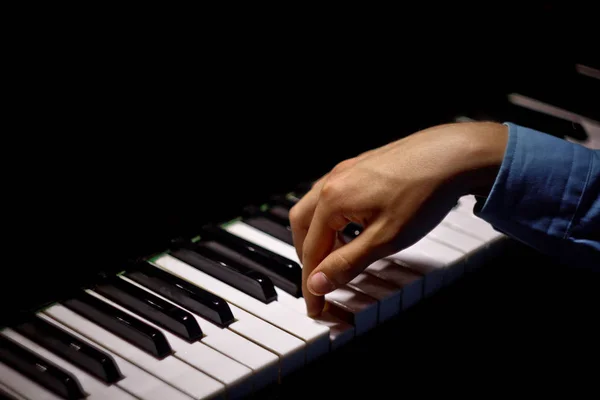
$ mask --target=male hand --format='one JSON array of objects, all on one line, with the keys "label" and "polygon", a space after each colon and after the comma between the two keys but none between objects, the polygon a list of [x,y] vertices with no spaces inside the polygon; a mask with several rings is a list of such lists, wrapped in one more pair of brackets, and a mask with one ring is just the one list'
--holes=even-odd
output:
[{"label": "male hand", "polygon": [[[350,281],[373,262],[402,250],[418,241],[437,225],[456,203],[460,196],[469,193],[485,194],[492,185],[503,158],[508,136],[507,127],[498,123],[476,122],[441,125],[427,129],[340,163],[313,185],[312,189],[290,210],[290,218],[296,251],[303,265],[303,292],[309,316],[318,316],[323,309],[324,301],[323,296]],[[339,245],[338,234],[350,222],[361,224],[364,228],[359,236],[347,244]]]}]

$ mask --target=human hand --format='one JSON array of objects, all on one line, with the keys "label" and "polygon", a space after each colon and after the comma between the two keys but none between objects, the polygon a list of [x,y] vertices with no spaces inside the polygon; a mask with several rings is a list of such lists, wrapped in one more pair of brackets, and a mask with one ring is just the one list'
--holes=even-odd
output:
[{"label": "human hand", "polygon": [[[306,302],[308,315],[317,317],[323,309],[324,295],[349,282],[373,262],[402,250],[419,240],[438,224],[456,203],[459,197],[469,193],[485,194],[491,188],[504,155],[509,131],[503,124],[488,122],[472,122],[441,125],[424,130],[342,162],[315,183],[311,189],[290,211],[290,220],[296,251],[303,265],[303,294]],[[337,239],[339,234],[350,221],[364,226],[362,233],[351,242],[341,245]]]}]

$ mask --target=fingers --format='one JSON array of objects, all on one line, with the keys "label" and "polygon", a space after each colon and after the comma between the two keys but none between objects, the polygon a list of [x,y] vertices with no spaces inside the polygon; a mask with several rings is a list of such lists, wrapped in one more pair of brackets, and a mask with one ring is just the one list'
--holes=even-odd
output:
[{"label": "fingers", "polygon": [[320,191],[327,176],[324,176],[314,183],[310,191],[304,195],[300,201],[291,209],[289,215],[294,245],[299,260],[302,261],[302,249],[318,200]]},{"label": "fingers", "polygon": [[375,232],[381,231],[374,225],[372,225],[363,231],[357,238],[343,246],[339,247],[329,254],[309,273],[307,272],[306,282],[307,290],[315,297],[322,300],[313,302],[306,307],[315,307],[308,310],[309,315],[318,314],[322,309],[323,296],[339,287],[344,285],[352,280],[374,262],[387,255],[385,248],[376,238]]},{"label": "fingers", "polygon": [[[307,286],[308,278],[312,272],[320,263],[333,249],[336,243],[337,237],[337,231],[343,227],[344,221],[343,216],[337,226],[332,223],[332,216],[336,213],[321,202],[316,209],[302,248],[302,284],[303,296],[306,303],[308,315],[312,317],[319,315],[323,308],[324,304],[324,300],[322,296],[315,295]],[[324,281],[318,281],[321,276],[316,278],[315,284],[323,286],[327,286],[328,282]]]}]

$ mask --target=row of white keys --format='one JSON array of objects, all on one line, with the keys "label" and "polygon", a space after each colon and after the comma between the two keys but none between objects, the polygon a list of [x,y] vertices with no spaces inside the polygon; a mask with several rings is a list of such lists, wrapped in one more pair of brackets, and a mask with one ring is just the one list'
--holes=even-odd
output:
[{"label": "row of white keys", "polygon": [[374,275],[364,272],[362,272],[346,285],[358,292],[376,299],[379,303],[378,318],[379,323],[385,322],[397,314],[401,311],[402,299],[403,292],[399,286],[396,286]]},{"label": "row of white keys", "polygon": [[242,398],[252,392],[253,388],[253,383],[251,379],[252,373],[251,369],[243,365],[208,346],[199,341],[192,343],[187,342],[169,331],[134,313],[96,292],[92,290],[86,290],[89,294],[137,318],[147,324],[161,331],[169,343],[174,352],[173,356],[185,362],[225,385],[228,399]]},{"label": "row of white keys", "polygon": [[365,270],[365,274],[371,275],[391,284],[395,286],[400,292],[400,310],[407,310],[420,302],[423,297],[424,276],[406,267],[389,260],[382,259],[375,262],[368,266]]},{"label": "row of white keys", "polygon": [[109,385],[101,381],[67,361],[61,358],[34,342],[16,332],[9,328],[5,328],[0,334],[19,344],[46,360],[71,373],[77,379],[85,393],[89,396],[85,397],[90,400],[97,399],[104,399],[108,398],[116,400],[132,400],[136,398],[116,385]]},{"label": "row of white keys", "polygon": [[[426,276],[424,283],[416,283],[420,279],[414,276],[410,280],[413,290],[408,290],[406,302],[398,301],[405,294],[402,290],[408,282],[404,278],[400,285],[396,282],[390,282],[401,288],[396,290],[386,287],[380,282],[372,282],[368,285],[370,275],[386,280],[382,271],[398,268],[392,265],[381,263],[376,263],[368,268],[365,274],[361,274],[352,281],[348,286],[378,300],[380,304],[379,317],[379,322],[399,312],[400,307],[407,308],[415,304],[420,298],[418,291],[419,285],[423,285],[424,295],[428,296],[434,293],[445,285],[453,282],[463,275],[467,258],[465,252],[446,245],[429,237],[424,238],[409,248],[389,258],[416,271],[420,276]],[[226,226],[228,231],[263,247],[275,252],[296,262],[300,262],[294,247],[242,222],[238,221]],[[334,299],[339,295],[338,301],[342,304],[348,299],[339,289],[325,296],[327,300]],[[379,286],[381,290],[373,290]],[[389,311],[383,313],[381,309]],[[381,293],[386,293],[382,297]]]},{"label": "row of white keys", "polygon": [[207,345],[246,366],[253,371],[253,386],[256,390],[278,380],[280,374],[287,374],[302,367],[304,363],[304,345],[302,341],[259,319],[230,304],[228,304],[236,321],[224,328],[218,326],[189,310],[184,308],[150,289],[124,276],[119,277],[124,280],[143,289],[172,304],[189,312],[196,320],[203,332],[202,342]]},{"label": "row of white keys", "polygon": [[466,257],[464,253],[425,236],[414,244],[403,250],[387,258],[398,262],[420,273],[425,276],[424,287],[424,296],[427,297],[433,294],[439,290],[449,281],[453,281],[464,274],[465,268]]},{"label": "row of white keys", "polygon": [[[341,287],[325,297],[327,303],[320,316],[313,318],[318,322],[331,327],[330,337],[332,348],[337,348],[345,344],[355,336],[359,336],[367,332],[376,326],[379,319],[379,308],[376,300],[358,291],[345,287]],[[280,290],[281,294],[281,301],[291,308],[304,315],[307,315],[306,303],[304,298],[296,298]]]},{"label": "row of white keys", "polygon": [[[356,335],[360,335],[372,329],[377,325],[379,317],[379,305],[377,299],[346,286],[337,289],[325,296],[326,301],[330,304],[329,310],[332,314],[354,326]],[[229,232],[264,248],[298,263],[301,267],[303,265],[298,258],[294,247],[264,232],[239,221],[230,224],[225,227]],[[301,313],[306,313],[305,302],[303,298],[292,298],[298,304],[297,308]],[[383,301],[396,302],[396,304],[387,307],[391,307],[398,306],[399,296],[394,297],[393,296],[383,297]]]},{"label": "row of white keys", "polygon": [[449,226],[454,229],[465,233],[479,239],[483,240],[486,244],[502,237],[503,234],[494,229],[492,225],[477,216],[461,205],[459,207],[450,211],[441,222],[443,224]]},{"label": "row of white keys", "polygon": [[[484,263],[486,255],[487,245],[485,241],[474,237],[453,229],[448,226],[443,224],[440,224],[427,235],[432,239],[451,247],[465,254],[465,272],[476,268],[480,266]],[[450,276],[447,283],[451,283],[459,276]]]},{"label": "row of white keys", "polygon": [[485,240],[475,237],[454,229],[444,224],[439,224],[434,229],[429,232],[427,236],[432,239],[440,242],[444,244],[468,255],[472,255],[479,251],[483,251],[486,244]]},{"label": "row of white keys", "polygon": [[194,398],[199,399],[223,397],[225,392],[225,386],[221,383],[186,363],[172,356],[159,360],[126,341],[69,309],[59,304],[54,304],[42,312],[80,333],[92,341],[108,349],[124,358],[183,392]]},{"label": "row of white keys", "polygon": [[473,211],[477,201],[474,195],[466,195],[459,198],[457,205],[454,209],[456,211],[462,211],[468,213],[473,213]]},{"label": "row of white keys", "polygon": [[124,377],[124,379],[118,381],[116,385],[140,399],[145,400],[159,400],[163,399],[184,400],[188,400],[192,398],[151,374],[105,347],[91,340],[46,314],[41,313],[37,315],[42,319],[60,328],[82,341],[100,348],[111,356],[118,366]]},{"label": "row of white keys", "polygon": [[19,398],[47,400],[61,400],[61,398],[36,382],[21,374],[0,361],[0,381],[7,389],[6,391],[11,394],[11,392],[16,393]]},{"label": "row of white keys", "polygon": [[[453,211],[469,217],[468,221],[472,221],[466,223],[469,228],[477,228],[472,231],[471,234],[485,241],[487,246],[495,245],[498,242],[506,239],[506,235],[496,230],[491,224],[474,214],[474,208],[477,201],[474,195],[467,195],[460,198],[458,205]],[[475,219],[476,223],[472,222]],[[455,215],[453,218],[457,218]],[[456,222],[458,225],[458,220]]]},{"label": "row of white keys", "polygon": [[457,207],[450,212],[443,220],[442,224],[454,229],[483,242],[483,249],[472,254],[467,265],[467,271],[473,270],[485,264],[485,262],[503,250],[506,242],[507,236],[497,230],[489,223],[474,214],[473,209],[476,201],[474,196],[468,195],[461,198]]},{"label": "row of white keys", "polygon": [[272,324],[304,341],[306,348],[306,361],[310,362],[329,352],[329,328],[320,324],[309,318],[301,315],[283,306],[277,300],[266,304],[179,260],[167,254],[163,254],[155,258],[152,263],[165,270],[224,299],[229,303]]}]

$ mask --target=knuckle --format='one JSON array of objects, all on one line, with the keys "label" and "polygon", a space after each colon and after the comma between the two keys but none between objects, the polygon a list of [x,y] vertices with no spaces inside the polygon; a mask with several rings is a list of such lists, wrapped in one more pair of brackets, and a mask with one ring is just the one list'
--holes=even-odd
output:
[{"label": "knuckle", "polygon": [[327,202],[332,203],[338,198],[339,198],[343,191],[343,187],[339,180],[331,179],[323,185],[321,192],[320,197]]},{"label": "knuckle", "polygon": [[347,159],[338,163],[332,170],[332,173],[335,174],[339,173],[347,169],[353,165],[355,164],[356,160],[353,158],[349,159]]},{"label": "knuckle", "polygon": [[299,204],[293,205],[289,212],[289,217],[290,223],[294,226],[301,226],[303,221],[303,214],[301,208]]}]

